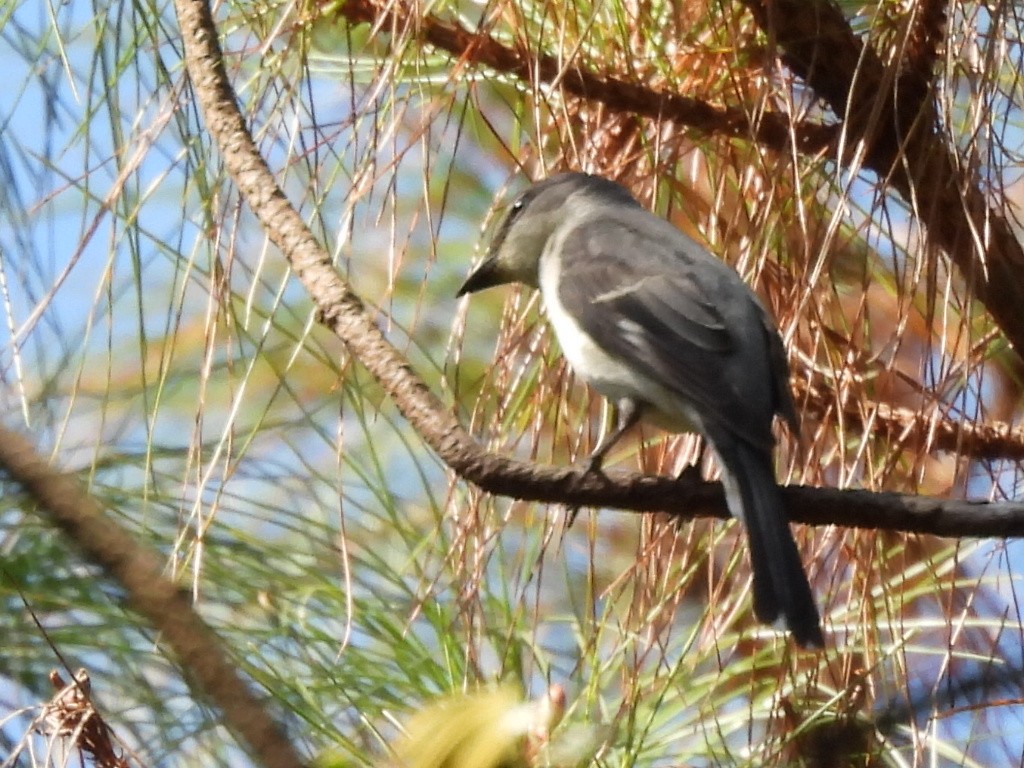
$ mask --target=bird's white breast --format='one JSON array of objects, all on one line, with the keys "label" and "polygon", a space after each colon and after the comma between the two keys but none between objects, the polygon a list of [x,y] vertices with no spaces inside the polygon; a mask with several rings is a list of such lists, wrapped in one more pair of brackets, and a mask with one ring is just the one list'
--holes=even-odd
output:
[{"label": "bird's white breast", "polygon": [[559,260],[551,255],[550,247],[541,258],[539,283],[546,312],[560,344],[564,355],[576,373],[584,379],[600,393],[610,399],[638,396],[636,378],[625,365],[611,356],[583,329],[572,315],[566,310],[559,297]]},{"label": "bird's white breast", "polygon": [[[556,235],[551,238],[540,260],[539,284],[546,313],[566,358],[575,372],[599,393],[614,402],[627,398],[645,405],[645,417],[659,426],[674,432],[692,431],[700,419],[688,404],[681,402],[679,397],[608,353],[597,339],[590,336],[562,304],[559,295],[561,238]],[[617,318],[618,331],[625,337],[631,338],[636,346],[642,348],[643,342],[642,330],[627,318]]]}]

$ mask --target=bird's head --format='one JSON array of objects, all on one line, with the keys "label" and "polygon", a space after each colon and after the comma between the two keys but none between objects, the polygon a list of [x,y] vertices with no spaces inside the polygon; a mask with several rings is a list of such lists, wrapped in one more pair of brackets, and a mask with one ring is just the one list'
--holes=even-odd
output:
[{"label": "bird's head", "polygon": [[580,220],[592,211],[595,206],[638,204],[625,188],[605,178],[583,173],[562,173],[535,183],[518,196],[504,214],[491,241],[485,258],[471,273],[458,292],[457,296],[516,281],[537,288],[539,279],[539,263],[547,243],[556,230]]}]

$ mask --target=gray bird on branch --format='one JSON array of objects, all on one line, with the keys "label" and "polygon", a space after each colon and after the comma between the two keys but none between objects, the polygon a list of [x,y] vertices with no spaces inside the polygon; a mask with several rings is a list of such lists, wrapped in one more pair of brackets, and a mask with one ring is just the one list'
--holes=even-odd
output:
[{"label": "gray bird on branch", "polygon": [[590,456],[589,470],[598,471],[608,451],[640,418],[673,432],[698,432],[718,455],[728,508],[747,528],[753,575],[754,611],[759,620],[773,625],[781,619],[801,647],[820,647],[824,644],[818,611],[797,550],[774,474],[772,425],[775,414],[782,415],[795,435],[800,429],[788,382],[788,367],[781,339],[768,312],[736,272],[668,222],[644,209],[624,187],[603,177],[569,172],[535,183],[515,199],[497,229],[485,259],[459,289],[458,296],[514,281],[540,290],[545,310],[567,360],[579,376],[616,406],[616,425]]}]

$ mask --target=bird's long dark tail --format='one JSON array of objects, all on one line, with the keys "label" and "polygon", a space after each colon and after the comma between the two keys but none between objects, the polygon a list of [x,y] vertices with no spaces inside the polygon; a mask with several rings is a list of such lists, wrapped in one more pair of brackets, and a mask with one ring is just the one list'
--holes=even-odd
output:
[{"label": "bird's long dark tail", "polygon": [[730,436],[713,442],[723,464],[723,479],[728,505],[733,516],[741,518],[747,529],[753,573],[754,611],[760,621],[771,624],[781,616],[797,643],[803,647],[820,647],[824,645],[818,610],[793,537],[774,473],[770,452]]}]

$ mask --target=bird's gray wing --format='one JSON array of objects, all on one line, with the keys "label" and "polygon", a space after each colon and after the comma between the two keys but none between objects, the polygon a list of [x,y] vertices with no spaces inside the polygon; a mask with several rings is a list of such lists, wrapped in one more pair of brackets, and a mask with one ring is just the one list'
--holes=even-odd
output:
[{"label": "bird's gray wing", "polygon": [[567,233],[563,242],[558,292],[560,301],[588,335],[607,352],[675,394],[701,412],[707,427],[724,428],[752,444],[770,448],[774,442],[769,429],[777,403],[771,332],[761,319],[761,308],[738,275],[668,223],[644,213],[645,220],[592,219]]},{"label": "bird's gray wing", "polygon": [[[823,641],[818,610],[791,533],[773,470],[771,422],[777,411],[795,424],[796,416],[788,390],[787,366],[781,340],[763,306],[735,272],[666,222],[643,211],[603,211],[575,224],[559,242],[558,297],[563,308],[605,352],[672,393],[700,414],[699,427],[719,455],[727,503],[732,514],[745,522],[750,542],[755,614],[766,623],[783,618],[800,646],[821,648]],[[650,404],[664,411],[664,404]]]}]

